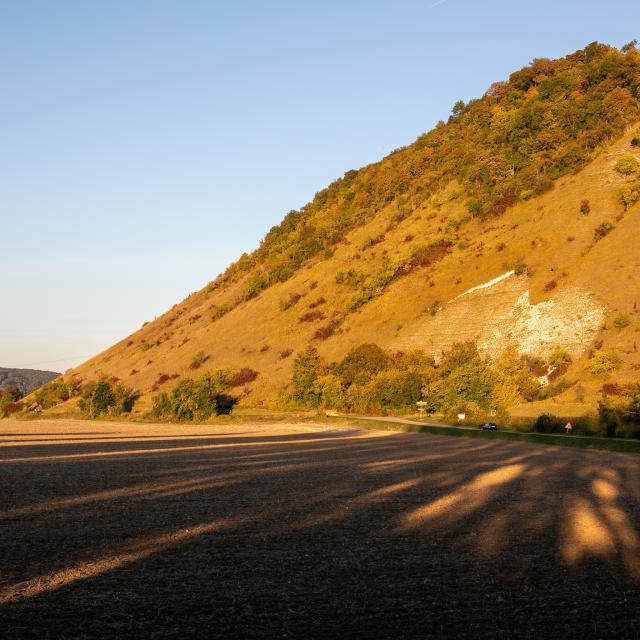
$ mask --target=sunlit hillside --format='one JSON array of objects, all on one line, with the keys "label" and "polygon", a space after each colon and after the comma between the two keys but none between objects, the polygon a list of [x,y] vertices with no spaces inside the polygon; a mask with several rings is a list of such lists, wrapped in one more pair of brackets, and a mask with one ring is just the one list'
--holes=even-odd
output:
[{"label": "sunlit hillside", "polygon": [[[250,368],[259,374],[238,389],[244,403],[259,405],[273,399],[288,384],[295,356],[312,343],[329,362],[340,360],[352,347],[369,341],[393,352],[422,349],[436,359],[455,342],[473,340],[486,358],[497,360],[507,348],[545,360],[557,348],[571,353],[571,364],[563,374],[567,389],[553,398],[533,405],[532,410],[558,403],[571,413],[585,412],[594,406],[603,385],[637,381],[640,281],[639,223],[640,175],[639,116],[640,53],[633,45],[622,50],[595,44],[559,60],[540,59],[491,87],[481,99],[455,105],[451,117],[407,147],[396,150],[379,162],[344,174],[299,211],[291,211],[280,225],[270,230],[257,250],[243,256],[215,280],[117,344],[66,374],[82,381],[113,376],[143,394],[135,409],[144,412],[156,392],[170,389],[175,380],[213,367]],[[603,375],[587,364],[600,356],[611,356],[613,364]]]}]

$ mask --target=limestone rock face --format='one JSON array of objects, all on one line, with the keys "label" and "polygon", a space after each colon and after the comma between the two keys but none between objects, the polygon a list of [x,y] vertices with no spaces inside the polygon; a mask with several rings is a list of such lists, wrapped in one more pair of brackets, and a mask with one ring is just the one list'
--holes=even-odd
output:
[{"label": "limestone rock face", "polygon": [[21,393],[26,394],[60,376],[62,374],[56,372],[27,369],[23,369],[0,367],[0,388],[17,387]]},{"label": "limestone rock face", "polygon": [[420,348],[432,354],[436,360],[455,342],[471,340],[477,342],[479,351],[492,359],[496,358],[511,344],[521,353],[545,357],[558,347],[565,349],[575,357],[582,355],[594,341],[605,317],[605,307],[601,305],[587,292],[574,287],[565,288],[552,298],[537,304],[531,304],[526,278],[508,273],[469,290],[445,304],[434,317],[429,317],[404,331],[396,340],[393,347],[399,350]]}]

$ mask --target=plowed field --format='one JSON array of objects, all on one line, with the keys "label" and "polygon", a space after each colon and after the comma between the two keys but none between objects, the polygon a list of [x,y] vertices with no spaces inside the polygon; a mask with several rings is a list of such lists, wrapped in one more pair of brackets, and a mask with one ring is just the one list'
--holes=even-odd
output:
[{"label": "plowed field", "polygon": [[0,635],[5,638],[311,638],[638,637],[640,577],[640,456],[522,443],[421,434],[340,429],[302,424],[250,424],[184,426],[53,420],[30,421],[0,421]]}]

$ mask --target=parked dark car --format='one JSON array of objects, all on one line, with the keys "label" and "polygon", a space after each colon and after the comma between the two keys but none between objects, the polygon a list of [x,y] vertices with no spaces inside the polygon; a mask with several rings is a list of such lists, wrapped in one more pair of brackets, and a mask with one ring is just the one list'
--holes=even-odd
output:
[{"label": "parked dark car", "polygon": [[492,422],[487,422],[482,425],[481,428],[484,431],[497,431],[498,429],[497,424]]}]

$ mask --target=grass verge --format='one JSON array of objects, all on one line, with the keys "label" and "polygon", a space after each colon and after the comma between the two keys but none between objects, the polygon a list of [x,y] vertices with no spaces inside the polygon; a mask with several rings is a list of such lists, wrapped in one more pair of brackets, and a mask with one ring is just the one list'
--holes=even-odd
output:
[{"label": "grass verge", "polygon": [[640,440],[611,439],[591,436],[528,433],[508,431],[489,432],[478,429],[461,429],[449,426],[431,426],[418,423],[414,424],[400,423],[378,420],[374,418],[360,419],[347,418],[342,417],[327,417],[325,421],[332,421],[350,425],[379,430],[428,433],[448,436],[478,438],[497,440],[511,440],[558,446],[573,447],[632,453],[640,453]]},{"label": "grass verge", "polygon": [[[250,421],[267,424],[292,422],[393,431],[426,433],[448,436],[521,441],[549,445],[632,453],[640,453],[640,440],[634,439],[604,438],[595,436],[550,434],[508,431],[489,432],[471,428],[463,429],[451,426],[433,426],[420,423],[407,423],[371,418],[357,418],[350,416],[329,416],[312,412],[280,412],[264,410],[245,410],[229,415],[218,416],[203,423],[186,423],[191,425],[202,424],[238,424]],[[61,413],[54,414],[21,415],[18,419],[28,421],[43,419],[89,419],[75,412]],[[122,416],[116,417],[106,416],[98,420],[137,423],[158,423],[157,419],[141,416]]]}]

